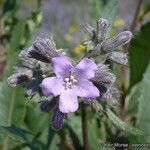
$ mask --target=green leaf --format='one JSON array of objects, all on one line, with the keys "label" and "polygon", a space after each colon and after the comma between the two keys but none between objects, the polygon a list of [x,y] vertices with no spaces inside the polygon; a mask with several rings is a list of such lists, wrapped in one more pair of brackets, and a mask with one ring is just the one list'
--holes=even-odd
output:
[{"label": "green leaf", "polygon": [[131,88],[129,95],[127,97],[127,116],[128,114],[130,118],[132,114],[133,115],[137,115],[138,108],[137,110],[138,104],[139,104],[138,99],[140,95],[140,91],[142,87],[141,81],[139,84],[137,84]]},{"label": "green leaf", "polygon": [[142,26],[141,31],[136,35],[135,36],[131,42],[131,45],[129,50],[130,68],[130,88],[134,85],[142,80],[143,74],[145,72],[149,62],[150,56],[150,26],[150,22]]},{"label": "green leaf", "polygon": [[13,127],[9,127],[1,126],[0,129],[0,136],[3,140],[4,137],[7,137],[15,142],[16,143],[20,143],[18,142],[23,143],[24,141],[24,136],[16,136],[20,133],[14,134],[11,132],[17,132],[15,131],[14,131]]},{"label": "green leaf", "polygon": [[[51,127],[51,124],[50,119],[51,121],[50,114],[48,113],[41,112],[39,105],[40,104],[38,104],[34,102],[33,102],[29,104],[26,111],[25,124],[27,129],[30,131],[35,135],[35,139],[39,141],[44,144],[45,144],[45,149],[49,149],[49,147],[51,147],[56,134],[56,130],[55,132]],[[34,99],[39,99],[39,98],[35,96]]]},{"label": "green leaf", "polygon": [[93,0],[95,1],[91,0],[90,1],[91,8],[90,15],[93,27],[96,23],[96,20],[98,20],[100,16],[100,13],[102,9],[103,4],[102,6],[102,1],[98,0]]},{"label": "green leaf", "polygon": [[79,145],[81,145],[82,141],[82,135],[81,137],[82,133],[82,130],[81,117],[74,114],[71,114],[71,116],[67,118],[66,123],[69,127],[70,128],[71,128],[76,135],[76,138],[78,138],[79,143],[80,141]]},{"label": "green leaf", "polygon": [[68,124],[65,124],[65,126],[69,132],[70,137],[75,148],[75,149],[82,150],[82,147],[80,142],[76,134],[75,130],[71,128]]},{"label": "green leaf", "polygon": [[136,126],[144,131],[144,135],[143,136],[138,138],[140,142],[142,139],[142,142],[149,142],[150,138],[150,116],[149,118],[150,110],[150,90],[149,92],[150,88],[150,62],[149,65],[145,74],[144,73],[144,77],[142,83],[142,87],[141,85],[139,100],[138,98],[139,104],[137,118]]},{"label": "green leaf", "polygon": [[103,10],[100,16],[105,19],[107,19],[109,24],[109,28],[107,33],[107,37],[110,37],[112,32],[113,23],[114,23],[118,7],[118,0],[109,0],[107,4]]},{"label": "green leaf", "polygon": [[[117,12],[118,6],[118,0],[109,0],[106,4],[105,6],[104,3],[106,3],[99,0],[91,0],[91,17],[92,23],[93,25],[97,24],[95,23],[98,19],[102,18],[107,19],[109,24],[109,28],[107,33],[107,37],[110,37],[112,33],[112,30],[113,24],[115,20]],[[111,9],[111,14],[110,12]]]},{"label": "green leaf", "polygon": [[[12,37],[10,43],[8,47],[8,52],[7,50],[8,55],[8,59],[6,73],[1,83],[0,81],[0,120],[0,124],[3,126],[9,126],[12,124],[19,126],[22,124],[24,118],[25,108],[26,107],[25,102],[25,98],[22,97],[24,97],[23,90],[17,87],[18,88],[13,88],[9,87],[7,83],[7,80],[8,74],[9,76],[12,71],[14,64],[15,66],[15,61],[18,54],[18,50],[20,46],[21,40],[23,36],[24,32],[25,22],[24,21],[20,22],[15,26],[15,27],[12,33]],[[8,143],[8,141],[6,137],[4,141],[5,145],[4,147],[7,147]]]},{"label": "green leaf", "polygon": [[[17,146],[17,142],[20,146],[22,144],[23,146],[23,144],[27,145],[33,149],[36,149],[40,147],[43,147],[43,144],[39,141],[35,139],[34,140],[34,135],[30,132],[24,129],[18,128],[16,126],[12,125],[13,126],[1,126],[0,129],[1,133],[0,134],[3,138],[3,136],[5,137],[6,135],[9,139],[13,141],[13,144],[16,144],[14,143],[15,141]],[[10,145],[9,148],[11,148]]]},{"label": "green leaf", "polygon": [[[60,138],[57,136],[57,132],[55,131],[51,128],[51,124],[49,124],[49,128],[47,133],[48,133],[45,140],[47,143],[45,145],[45,149],[51,149],[49,148],[54,149],[56,148],[51,148],[55,145],[53,144],[57,145],[55,147],[58,145],[54,143],[56,142],[57,144],[57,142],[55,141]],[[44,138],[42,137],[41,137],[42,139]],[[45,138],[45,135],[44,136]],[[55,140],[55,139],[56,139],[56,140]]]},{"label": "green leaf", "polygon": [[43,133],[43,131],[49,127],[50,121],[50,114],[42,112],[40,110],[39,104],[35,103],[30,103],[27,108],[27,110],[25,120],[26,125],[28,128],[29,129],[35,134],[39,134]]},{"label": "green leaf", "polygon": [[134,135],[142,135],[142,131],[131,126],[124,122],[119,118],[109,109],[108,108],[106,112],[108,116],[108,117],[113,124],[120,129],[126,133]]},{"label": "green leaf", "polygon": [[0,100],[1,98],[0,105],[0,124],[3,125],[8,125],[15,124],[20,125],[20,121],[22,121],[22,116],[24,113],[25,99],[21,98],[21,99],[19,98],[24,96],[22,89],[18,88],[12,88],[8,86],[7,82],[7,78],[10,74],[15,64],[15,60],[17,56],[19,47],[20,46],[20,42],[24,32],[24,22],[22,21],[15,26],[12,37],[11,42],[8,49],[8,60],[7,69],[5,75],[2,82],[0,82]]},{"label": "green leaf", "polygon": [[89,120],[88,124],[89,128],[88,126],[89,136],[89,145],[90,149],[94,149],[92,150],[96,149],[95,150],[99,148],[99,144],[101,136],[101,132],[99,131],[101,131],[99,127],[98,128],[98,123],[96,119],[94,118],[93,118]]}]

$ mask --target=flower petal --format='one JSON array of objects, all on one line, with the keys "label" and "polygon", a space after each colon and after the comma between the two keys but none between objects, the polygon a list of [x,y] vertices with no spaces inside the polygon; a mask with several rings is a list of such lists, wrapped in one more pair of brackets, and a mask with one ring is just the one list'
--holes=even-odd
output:
[{"label": "flower petal", "polygon": [[61,57],[56,57],[52,58],[52,62],[54,73],[55,73],[57,77],[63,77],[63,78],[67,76],[68,76],[69,72],[73,67],[70,61],[67,57],[63,56],[59,56]]},{"label": "flower petal", "polygon": [[83,98],[90,99],[94,99],[99,96],[100,96],[100,93],[97,87],[93,85],[93,83],[87,80],[81,80],[78,84],[77,86],[76,84],[75,90],[76,94],[81,97]]},{"label": "flower petal", "polygon": [[61,93],[59,103],[59,110],[63,113],[68,113],[75,112],[78,108],[78,103],[77,96],[74,91],[73,89],[68,89],[66,90],[65,90]]},{"label": "flower petal", "polygon": [[50,78],[45,78],[40,85],[41,88],[44,95],[47,96],[53,95],[56,96],[60,95],[61,92],[63,88],[63,80],[59,78],[55,77],[48,77]]},{"label": "flower petal", "polygon": [[77,72],[78,76],[82,76],[83,78],[90,79],[94,77],[95,73],[95,72],[97,69],[97,67],[95,63],[91,60],[87,58],[84,58],[84,60],[83,58],[75,68],[76,72]]}]

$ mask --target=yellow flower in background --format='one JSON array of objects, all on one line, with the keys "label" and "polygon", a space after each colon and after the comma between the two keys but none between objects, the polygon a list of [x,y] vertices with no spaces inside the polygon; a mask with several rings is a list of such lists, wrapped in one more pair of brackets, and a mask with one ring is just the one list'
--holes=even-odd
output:
[{"label": "yellow flower in background", "polygon": [[117,19],[114,23],[114,27],[118,27],[116,28],[121,27],[125,25],[125,23],[123,19]]},{"label": "yellow flower in background", "polygon": [[82,44],[77,44],[75,48],[74,49],[75,53],[77,53],[78,54],[86,49],[86,46],[80,45]]},{"label": "yellow flower in background", "polygon": [[68,41],[72,41],[73,40],[73,36],[70,34],[66,34],[64,37],[65,40]]},{"label": "yellow flower in background", "polygon": [[68,30],[69,33],[73,33],[78,31],[78,26],[74,24],[70,26]]},{"label": "yellow flower in background", "polygon": [[65,40],[71,42],[69,41],[73,41],[73,34],[71,34],[78,31],[78,27],[75,23],[74,25],[72,25],[68,28],[68,32],[64,37]]}]

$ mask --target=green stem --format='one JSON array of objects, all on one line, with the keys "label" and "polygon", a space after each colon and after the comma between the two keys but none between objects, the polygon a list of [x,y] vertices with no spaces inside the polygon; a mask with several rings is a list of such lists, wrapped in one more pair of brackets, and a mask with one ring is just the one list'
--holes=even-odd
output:
[{"label": "green stem", "polygon": [[87,110],[86,106],[87,108],[86,104],[82,103],[81,109],[82,113],[82,130],[83,144],[83,150],[89,150],[88,134],[88,119]]},{"label": "green stem", "polygon": [[49,150],[52,140],[54,137],[56,132],[52,129],[50,123],[49,125],[48,134],[47,138],[47,142],[45,146],[45,150]]}]

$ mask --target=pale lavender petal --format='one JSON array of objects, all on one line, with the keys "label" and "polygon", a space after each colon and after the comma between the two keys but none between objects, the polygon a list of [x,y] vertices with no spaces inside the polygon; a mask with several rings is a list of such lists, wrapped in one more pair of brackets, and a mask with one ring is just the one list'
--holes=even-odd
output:
[{"label": "pale lavender petal", "polygon": [[95,63],[91,60],[87,58],[84,58],[84,60],[83,58],[75,68],[77,75],[81,77],[81,76],[86,79],[90,79],[94,77],[95,76],[95,72],[97,69],[97,67]]},{"label": "pale lavender petal", "polygon": [[76,92],[75,94],[73,89],[67,89],[63,91],[60,96],[59,105],[59,110],[63,113],[68,113],[75,112],[78,108],[78,102]]},{"label": "pale lavender petal", "polygon": [[63,78],[67,76],[68,76],[69,72],[73,67],[69,59],[70,58],[68,58],[64,56],[59,56],[61,57],[56,57],[52,58],[52,62],[54,73],[55,73],[57,77],[62,77]]},{"label": "pale lavender petal", "polygon": [[97,87],[96,86],[95,87],[93,83],[87,80],[81,80],[75,87],[74,89],[77,95],[80,97],[87,99],[94,99],[99,96],[100,96],[100,93]]},{"label": "pale lavender petal", "polygon": [[44,95],[47,96],[53,95],[56,96],[60,95],[61,92],[63,88],[63,80],[59,78],[55,77],[48,77],[50,78],[45,78],[40,85],[41,88]]}]

